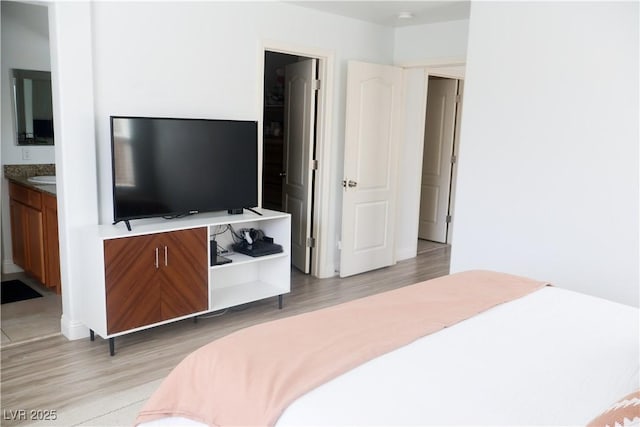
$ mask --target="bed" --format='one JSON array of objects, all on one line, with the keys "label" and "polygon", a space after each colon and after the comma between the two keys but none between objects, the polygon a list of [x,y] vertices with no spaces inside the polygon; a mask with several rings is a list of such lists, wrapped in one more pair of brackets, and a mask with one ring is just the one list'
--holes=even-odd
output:
[{"label": "bed", "polygon": [[[317,311],[248,328],[217,340],[188,356],[169,375],[139,413],[136,423],[145,427],[163,425],[393,425],[585,425],[623,397],[628,397],[615,407],[627,410],[627,421],[640,421],[640,395],[634,400],[628,396],[640,389],[639,309],[548,285],[544,282],[488,271],[474,271],[451,275]],[[358,313],[348,320],[339,313]]]}]

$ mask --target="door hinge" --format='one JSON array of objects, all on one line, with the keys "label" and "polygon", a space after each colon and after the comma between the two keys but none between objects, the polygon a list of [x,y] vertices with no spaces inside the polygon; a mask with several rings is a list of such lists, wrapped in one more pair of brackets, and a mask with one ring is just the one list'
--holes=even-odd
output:
[{"label": "door hinge", "polygon": [[321,86],[321,81],[319,80],[314,80],[313,83],[313,90],[320,90]]},{"label": "door hinge", "polygon": [[460,95],[456,95],[455,100],[456,103],[460,103],[461,101],[461,97]]},{"label": "door hinge", "polygon": [[451,158],[451,164],[455,164],[457,160],[457,159],[456,155],[452,155]]},{"label": "door hinge", "polygon": [[315,238],[313,237],[307,237],[306,242],[306,247],[313,248],[315,247]]},{"label": "door hinge", "polygon": [[446,223],[448,224],[452,222],[452,217],[451,215],[447,215],[446,218]]},{"label": "door hinge", "polygon": [[312,160],[311,159],[310,169],[313,170],[317,170],[318,168],[318,160],[314,160],[316,159]]}]

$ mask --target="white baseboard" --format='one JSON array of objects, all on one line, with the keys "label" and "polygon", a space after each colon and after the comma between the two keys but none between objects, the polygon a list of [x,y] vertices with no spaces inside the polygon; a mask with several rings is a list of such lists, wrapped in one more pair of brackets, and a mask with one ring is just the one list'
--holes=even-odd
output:
[{"label": "white baseboard", "polygon": [[18,266],[10,260],[4,260],[2,263],[2,272],[3,274],[7,274],[23,272],[24,270]]},{"label": "white baseboard", "polygon": [[72,340],[76,340],[85,338],[89,337],[89,328],[80,322],[68,320],[63,314],[61,318],[61,332],[67,339]]}]

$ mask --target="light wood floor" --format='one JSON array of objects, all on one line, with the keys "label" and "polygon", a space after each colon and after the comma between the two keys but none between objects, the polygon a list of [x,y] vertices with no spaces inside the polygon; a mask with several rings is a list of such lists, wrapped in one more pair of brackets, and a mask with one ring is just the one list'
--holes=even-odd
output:
[{"label": "light wood floor", "polygon": [[[107,341],[98,338],[93,343],[87,339],[71,341],[59,336],[1,349],[1,406],[4,414],[10,410],[61,410],[115,394],[163,378],[185,356],[206,343],[244,327],[313,310],[448,274],[450,259],[450,246],[429,251],[409,260],[402,261],[394,266],[346,278],[317,279],[292,271],[292,292],[285,296],[283,310],[277,310],[277,299],[273,298],[246,305],[217,317],[201,318],[197,323],[187,320],[116,338],[116,356],[109,357]],[[18,425],[22,422],[3,418],[2,425]]]},{"label": "light wood floor", "polygon": [[0,348],[8,347],[60,334],[60,319],[62,312],[62,301],[61,297],[45,287],[35,279],[28,276],[24,273],[2,274],[2,280],[20,280],[41,294],[42,297],[25,300],[2,305],[0,312],[0,329],[1,335]]},{"label": "light wood floor", "polygon": [[418,239],[417,250],[417,254],[422,254],[429,251],[439,249],[445,247],[450,246],[449,244],[436,242],[423,239]]}]

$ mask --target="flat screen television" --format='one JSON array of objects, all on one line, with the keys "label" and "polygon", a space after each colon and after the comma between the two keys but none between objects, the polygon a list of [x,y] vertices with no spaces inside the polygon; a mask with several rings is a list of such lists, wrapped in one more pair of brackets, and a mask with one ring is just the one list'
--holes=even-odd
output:
[{"label": "flat screen television", "polygon": [[111,116],[111,141],[114,223],[135,219],[153,217],[176,217],[194,213],[227,210],[231,213],[242,212],[243,208],[255,207],[258,203],[257,154],[257,121],[248,121]]}]

